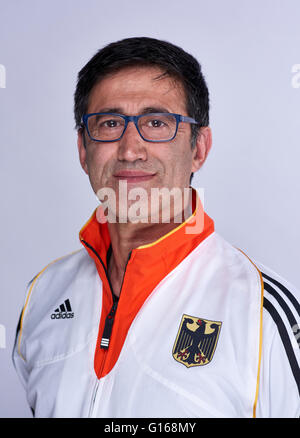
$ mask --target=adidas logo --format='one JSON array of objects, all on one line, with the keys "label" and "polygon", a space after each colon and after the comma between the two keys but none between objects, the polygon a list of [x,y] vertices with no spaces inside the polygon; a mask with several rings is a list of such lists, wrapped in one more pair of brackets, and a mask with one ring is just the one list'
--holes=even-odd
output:
[{"label": "adidas logo", "polygon": [[58,319],[73,318],[74,316],[74,312],[73,314],[72,310],[69,299],[65,300],[63,304],[62,304],[56,309],[55,309],[54,313],[51,314],[51,319]]}]

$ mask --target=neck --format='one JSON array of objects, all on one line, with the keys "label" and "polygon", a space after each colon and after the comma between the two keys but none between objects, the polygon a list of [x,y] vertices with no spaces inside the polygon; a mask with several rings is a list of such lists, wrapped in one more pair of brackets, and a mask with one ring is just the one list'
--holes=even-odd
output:
[{"label": "neck", "polygon": [[115,295],[119,296],[122,282],[129,254],[134,248],[151,243],[168,233],[180,225],[187,218],[192,214],[191,200],[186,208],[180,215],[180,220],[178,217],[174,218],[168,223],[133,223],[129,222],[125,223],[108,223],[108,228],[111,240],[112,252],[108,267],[108,272],[113,288]]}]

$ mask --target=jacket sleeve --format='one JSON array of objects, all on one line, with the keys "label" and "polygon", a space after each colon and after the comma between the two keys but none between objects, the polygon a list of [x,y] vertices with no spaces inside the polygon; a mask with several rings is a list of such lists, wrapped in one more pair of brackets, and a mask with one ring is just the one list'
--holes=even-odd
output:
[{"label": "jacket sleeve", "polygon": [[264,285],[263,316],[263,328],[259,387],[256,416],[266,418],[291,418],[300,416],[300,320],[299,291],[292,285],[270,270],[263,267],[261,271]]},{"label": "jacket sleeve", "polygon": [[18,324],[17,326],[15,340],[12,355],[12,361],[18,376],[22,384],[27,392],[27,386],[29,374],[28,365],[25,358],[24,347],[24,336],[22,332],[24,315],[25,313],[31,289],[31,286],[33,282],[35,277],[29,282],[26,289],[25,302],[23,308],[20,315]]},{"label": "jacket sleeve", "polygon": [[26,389],[27,382],[28,378],[28,372],[26,368],[26,364],[25,360],[21,356],[19,351],[20,331],[20,324],[23,311],[23,308],[22,310],[16,332],[15,342],[14,344],[12,358],[14,367],[15,367],[17,374],[21,382],[25,389]]}]

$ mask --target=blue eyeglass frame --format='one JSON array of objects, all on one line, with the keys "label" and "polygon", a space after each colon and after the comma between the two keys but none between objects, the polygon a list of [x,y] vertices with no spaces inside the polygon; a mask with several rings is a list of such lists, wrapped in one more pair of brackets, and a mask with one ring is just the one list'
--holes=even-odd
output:
[{"label": "blue eyeglass frame", "polygon": [[[119,141],[123,136],[127,128],[129,122],[133,122],[140,136],[144,141],[156,143],[167,142],[172,141],[176,136],[178,128],[180,122],[194,124],[201,124],[190,117],[177,114],[173,113],[148,113],[140,115],[132,116],[127,116],[122,114],[114,113],[104,112],[102,113],[92,113],[86,114],[82,116],[82,127],[86,127],[85,128],[91,140],[97,142],[106,143]],[[174,134],[172,138],[165,140],[151,140],[144,138],[140,131],[138,126],[138,122],[141,117],[148,116],[157,116],[160,115],[174,116],[176,120],[176,129]],[[119,138],[112,140],[98,140],[93,138],[90,133],[88,127],[88,118],[95,115],[107,115],[118,116],[124,119],[125,123],[123,132]]]}]

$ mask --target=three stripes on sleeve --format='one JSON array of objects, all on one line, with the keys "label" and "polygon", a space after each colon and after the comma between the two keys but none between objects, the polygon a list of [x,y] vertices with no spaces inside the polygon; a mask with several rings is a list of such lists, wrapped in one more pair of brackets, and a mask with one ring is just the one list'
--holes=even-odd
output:
[{"label": "three stripes on sleeve", "polygon": [[264,284],[264,296],[263,307],[270,315],[276,325],[286,353],[293,375],[295,379],[299,394],[300,396],[300,369],[297,357],[300,346],[300,325],[299,321],[300,313],[300,305],[297,299],[290,290],[277,280],[272,278],[262,271],[262,275]]}]

